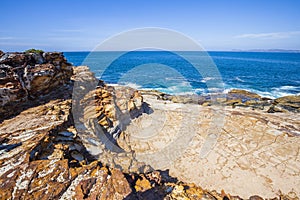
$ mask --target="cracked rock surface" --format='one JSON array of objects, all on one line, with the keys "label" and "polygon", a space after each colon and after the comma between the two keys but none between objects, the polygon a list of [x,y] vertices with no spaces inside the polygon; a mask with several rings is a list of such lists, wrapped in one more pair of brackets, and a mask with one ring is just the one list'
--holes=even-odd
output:
[{"label": "cracked rock surface", "polygon": [[138,159],[145,162],[155,168],[170,169],[170,174],[184,181],[195,183],[209,189],[224,190],[232,194],[238,194],[245,199],[252,194],[271,197],[275,195],[280,191],[286,193],[293,193],[298,197],[300,193],[300,115],[296,113],[268,113],[264,111],[245,108],[235,108],[215,106],[208,107],[196,105],[175,103],[158,100],[151,95],[143,95],[145,101],[152,105],[153,114],[145,115],[133,120],[127,129],[130,134],[130,143],[136,154]]}]

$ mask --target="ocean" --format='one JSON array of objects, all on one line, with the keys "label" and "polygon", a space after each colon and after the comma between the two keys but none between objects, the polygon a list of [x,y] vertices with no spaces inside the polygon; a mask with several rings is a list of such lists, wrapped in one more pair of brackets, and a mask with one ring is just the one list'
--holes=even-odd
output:
[{"label": "ocean", "polygon": [[153,51],[133,51],[131,52],[64,52],[65,58],[74,65],[88,65],[95,74],[97,78],[101,79],[110,84],[116,84],[127,85],[139,89],[154,89],[171,94],[198,94],[200,95],[217,92],[226,92],[232,89],[242,89],[254,92],[265,97],[276,98],[288,95],[300,95],[300,53],[274,52],[195,52],[191,51],[181,52]]}]

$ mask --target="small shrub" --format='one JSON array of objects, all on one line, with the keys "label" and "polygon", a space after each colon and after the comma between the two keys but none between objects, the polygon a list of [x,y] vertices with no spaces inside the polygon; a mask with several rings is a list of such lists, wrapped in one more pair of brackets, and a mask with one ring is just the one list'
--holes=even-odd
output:
[{"label": "small shrub", "polygon": [[29,49],[24,52],[26,53],[37,53],[41,54],[45,52],[43,50],[33,49]]}]

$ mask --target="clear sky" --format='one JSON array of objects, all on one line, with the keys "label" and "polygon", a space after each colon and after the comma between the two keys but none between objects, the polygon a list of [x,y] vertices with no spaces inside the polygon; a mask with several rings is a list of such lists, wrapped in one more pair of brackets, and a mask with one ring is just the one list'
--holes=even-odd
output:
[{"label": "clear sky", "polygon": [[173,29],[189,36],[196,40],[207,50],[258,49],[300,49],[300,0],[294,0],[185,0],[106,0],[9,0],[1,0],[0,49],[7,51],[21,51],[31,48],[42,49],[48,51],[56,50],[61,51],[91,50],[105,39],[120,32],[135,28],[150,27],[159,27]]}]

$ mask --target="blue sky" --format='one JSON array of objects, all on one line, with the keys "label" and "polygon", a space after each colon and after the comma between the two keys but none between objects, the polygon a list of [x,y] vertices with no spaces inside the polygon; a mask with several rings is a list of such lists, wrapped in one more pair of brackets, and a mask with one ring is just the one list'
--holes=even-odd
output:
[{"label": "blue sky", "polygon": [[31,48],[42,49],[48,51],[65,51],[91,50],[105,39],[120,32],[135,28],[150,27],[161,27],[176,30],[191,37],[202,45],[206,50],[259,49],[300,49],[300,1],[296,0],[212,0],[192,0],[188,1],[170,0],[153,0],[149,1],[135,0],[113,0],[109,1],[93,0],[45,0],[41,1],[35,0],[6,0],[1,2],[1,8],[0,49],[7,51],[21,51]]}]

